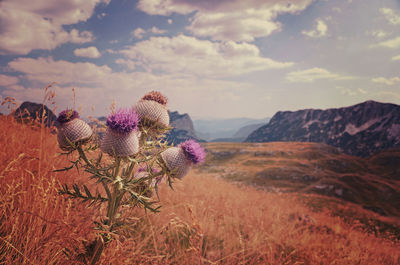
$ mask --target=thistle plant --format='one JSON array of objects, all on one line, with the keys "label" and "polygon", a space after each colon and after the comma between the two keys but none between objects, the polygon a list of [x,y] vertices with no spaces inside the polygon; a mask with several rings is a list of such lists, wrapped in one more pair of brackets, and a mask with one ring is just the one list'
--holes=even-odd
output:
[{"label": "thistle plant", "polygon": [[[166,99],[161,93],[152,91],[144,96],[133,109],[119,109],[108,117],[106,124],[106,131],[99,141],[92,137],[92,131],[87,123],[79,119],[79,114],[73,110],[66,110],[60,113],[58,120],[58,141],[61,149],[68,152],[62,154],[71,156],[75,153],[77,158],[72,160],[70,166],[55,171],[68,171],[74,168],[81,169],[89,174],[90,178],[96,180],[96,184],[100,186],[95,193],[85,184],[80,186],[76,184],[69,186],[65,183],[59,193],[67,196],[89,202],[89,206],[96,204],[106,205],[106,209],[102,214],[101,220],[96,220],[94,228],[100,232],[95,244],[94,253],[90,253],[89,264],[96,264],[105,246],[114,239],[114,235],[119,233],[119,228],[130,224],[122,217],[122,209],[140,207],[147,211],[158,212],[161,206],[157,188],[162,179],[166,180],[172,189],[173,178],[182,178],[194,164],[202,162],[205,156],[204,149],[196,142],[192,140],[187,141],[177,147],[169,146],[165,139],[165,134],[170,130],[169,123],[169,118],[166,106]],[[156,193],[156,198],[152,195]]]}]

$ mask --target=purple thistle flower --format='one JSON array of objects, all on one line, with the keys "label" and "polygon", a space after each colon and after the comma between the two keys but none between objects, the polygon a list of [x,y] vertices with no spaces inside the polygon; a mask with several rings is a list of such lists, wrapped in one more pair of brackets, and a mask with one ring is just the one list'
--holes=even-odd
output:
[{"label": "purple thistle flower", "polygon": [[120,133],[127,134],[134,130],[138,128],[139,119],[137,114],[131,109],[120,109],[115,112],[115,113],[110,115],[107,120],[106,125],[111,129]]},{"label": "purple thistle flower", "polygon": [[206,154],[204,149],[195,140],[190,139],[180,144],[179,146],[183,151],[186,158],[195,164],[196,164],[204,162]]},{"label": "purple thistle flower", "polygon": [[63,124],[73,120],[74,119],[79,118],[79,113],[76,111],[71,109],[67,109],[59,113],[59,115],[57,119],[57,121],[59,124]]}]

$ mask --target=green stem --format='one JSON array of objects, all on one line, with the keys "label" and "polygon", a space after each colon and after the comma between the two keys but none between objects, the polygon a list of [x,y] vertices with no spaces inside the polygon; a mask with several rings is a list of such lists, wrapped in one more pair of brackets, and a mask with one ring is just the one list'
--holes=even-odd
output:
[{"label": "green stem", "polygon": [[[112,226],[114,221],[115,215],[117,211],[119,205],[118,204],[120,200],[119,195],[120,197],[119,190],[119,184],[115,182],[113,191],[111,195],[111,199],[108,201],[108,205],[107,216],[109,221],[110,229],[111,230],[112,230]],[[113,176],[114,180],[116,180],[120,170],[121,159],[120,158],[116,158],[116,163],[114,172]]]}]

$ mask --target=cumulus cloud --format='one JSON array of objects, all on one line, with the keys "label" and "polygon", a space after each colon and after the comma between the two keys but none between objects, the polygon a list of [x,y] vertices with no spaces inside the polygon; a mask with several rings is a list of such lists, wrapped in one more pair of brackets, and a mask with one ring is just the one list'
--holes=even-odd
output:
[{"label": "cumulus cloud", "polygon": [[132,33],[133,36],[138,39],[142,39],[146,34],[151,33],[155,35],[160,35],[165,33],[168,31],[160,29],[154,26],[153,27],[147,30],[143,30],[145,29],[138,27],[140,28],[135,29]]},{"label": "cumulus cloud", "polygon": [[167,37],[153,37],[148,40],[140,42],[119,52],[134,62],[136,66],[152,71],[161,71],[172,74],[188,74],[196,76],[217,77],[224,77],[235,76],[251,72],[272,69],[287,68],[294,64],[290,62],[280,62],[261,56],[258,48],[254,45],[246,43],[237,43],[230,41],[221,43],[204,40],[200,40],[196,38],[183,35],[179,35],[171,38]]},{"label": "cumulus cloud", "polygon": [[398,77],[387,78],[381,77],[376,77],[378,78],[373,78],[371,81],[375,83],[384,84],[389,86],[394,85],[400,83],[400,78]]},{"label": "cumulus cloud", "polygon": [[5,75],[4,74],[0,74],[0,86],[8,87],[6,86],[8,86],[17,84],[19,81],[17,77]]},{"label": "cumulus cloud", "polygon": [[149,31],[154,34],[158,34],[158,35],[166,33],[168,31],[160,29],[154,26],[149,30]]},{"label": "cumulus cloud", "polygon": [[74,50],[74,54],[75,56],[91,58],[99,58],[101,55],[97,48],[94,46],[89,46],[91,47],[83,48],[79,48]]},{"label": "cumulus cloud", "polygon": [[138,28],[134,30],[133,30],[132,34],[135,38],[140,39],[142,39],[146,33],[147,32],[143,29],[139,27],[140,28]]},{"label": "cumulus cloud", "polygon": [[400,23],[400,15],[395,13],[394,10],[393,10],[389,8],[380,8],[381,15],[382,14],[383,14],[387,20],[388,20],[390,24],[395,25],[399,25]]},{"label": "cumulus cloud", "polygon": [[312,38],[320,38],[326,36],[328,28],[326,24],[323,20],[319,19],[315,22],[317,22],[315,29],[313,29],[309,31],[302,31],[302,34]]},{"label": "cumulus cloud", "polygon": [[191,23],[187,28],[193,35],[204,37],[209,37],[214,40],[233,41],[245,41],[250,42],[259,37],[264,37],[269,35],[273,32],[281,29],[280,23],[276,21],[276,17],[280,14],[302,12],[313,0],[301,0],[297,1],[281,0],[272,0],[268,1],[260,0],[251,0],[247,1],[237,0],[223,0],[219,1],[209,0],[200,1],[186,0],[140,0],[137,7],[148,14],[168,16],[173,13],[186,14],[197,12],[191,19]]},{"label": "cumulus cloud", "polygon": [[81,0],[71,1],[67,0],[55,1],[49,1],[41,0],[35,1],[23,0],[19,1],[7,0],[0,1],[0,35],[0,52],[4,54],[26,54],[35,49],[45,49],[50,50],[66,42],[81,43],[91,42],[94,39],[92,33],[86,31],[80,32],[75,29],[68,31],[62,27],[66,25],[73,25],[79,22],[85,21],[91,17],[94,11],[95,6],[102,2],[108,4],[109,0]]},{"label": "cumulus cloud", "polygon": [[298,71],[289,72],[286,76],[286,80],[293,83],[309,83],[314,81],[317,80],[325,79],[330,80],[342,80],[353,79],[353,77],[340,75],[341,74],[332,73],[325,69],[316,67],[314,68]]},{"label": "cumulus cloud", "polygon": [[[43,87],[55,80],[56,100],[58,108],[70,107],[73,102],[71,88],[75,86],[77,93],[78,105],[82,104],[84,111],[84,115],[90,114],[90,109],[93,104],[96,110],[95,115],[103,115],[108,112],[105,105],[115,99],[118,105],[122,107],[133,106],[148,90],[159,90],[171,99],[169,105],[170,109],[178,109],[184,112],[197,113],[198,115],[211,116],[217,114],[223,116],[239,115],[244,111],[237,108],[241,98],[235,95],[234,91],[242,91],[246,96],[248,89],[254,89],[253,85],[241,82],[237,82],[207,78],[198,78],[194,76],[181,76],[170,74],[163,75],[146,72],[115,72],[107,66],[100,66],[90,63],[74,63],[66,61],[40,57],[40,58],[16,58],[8,64],[9,68],[19,72],[19,78],[37,85],[21,90],[8,89],[1,94],[5,96],[13,96],[22,101],[30,99],[37,102],[43,99]],[[217,107],[213,109],[203,107],[211,103]],[[197,104],[192,104],[195,97]],[[232,109],[238,112],[233,114]]]},{"label": "cumulus cloud", "polygon": [[384,41],[378,43],[377,45],[381,47],[390,48],[399,48],[400,46],[400,36],[398,37]]}]

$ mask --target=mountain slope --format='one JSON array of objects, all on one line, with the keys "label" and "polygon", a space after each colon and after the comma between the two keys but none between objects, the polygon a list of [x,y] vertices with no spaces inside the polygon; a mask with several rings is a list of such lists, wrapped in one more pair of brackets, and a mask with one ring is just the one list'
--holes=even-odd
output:
[{"label": "mountain slope", "polygon": [[240,128],[239,129],[233,136],[233,138],[242,138],[243,140],[247,138],[252,132],[259,128],[263,126],[265,124],[259,123],[255,124],[252,124],[244,126]]},{"label": "mountain slope", "polygon": [[267,125],[261,127],[250,134],[246,140],[248,142],[298,141],[303,142],[316,142],[325,143],[336,147],[348,154],[359,156],[370,156],[378,151],[393,147],[400,147],[400,105],[381,103],[373,101],[368,101],[351,107],[324,110],[314,109],[299,110],[294,112],[288,111],[276,113]]},{"label": "mountain slope", "polygon": [[351,202],[384,215],[400,216],[400,148],[381,152],[369,158],[361,158],[340,153],[338,149],[325,144],[293,142],[273,142],[271,143],[209,143],[205,144],[207,151],[207,162],[200,168],[205,172],[214,172],[226,179],[242,182],[260,187],[271,191],[308,193],[319,194],[340,199]]}]

